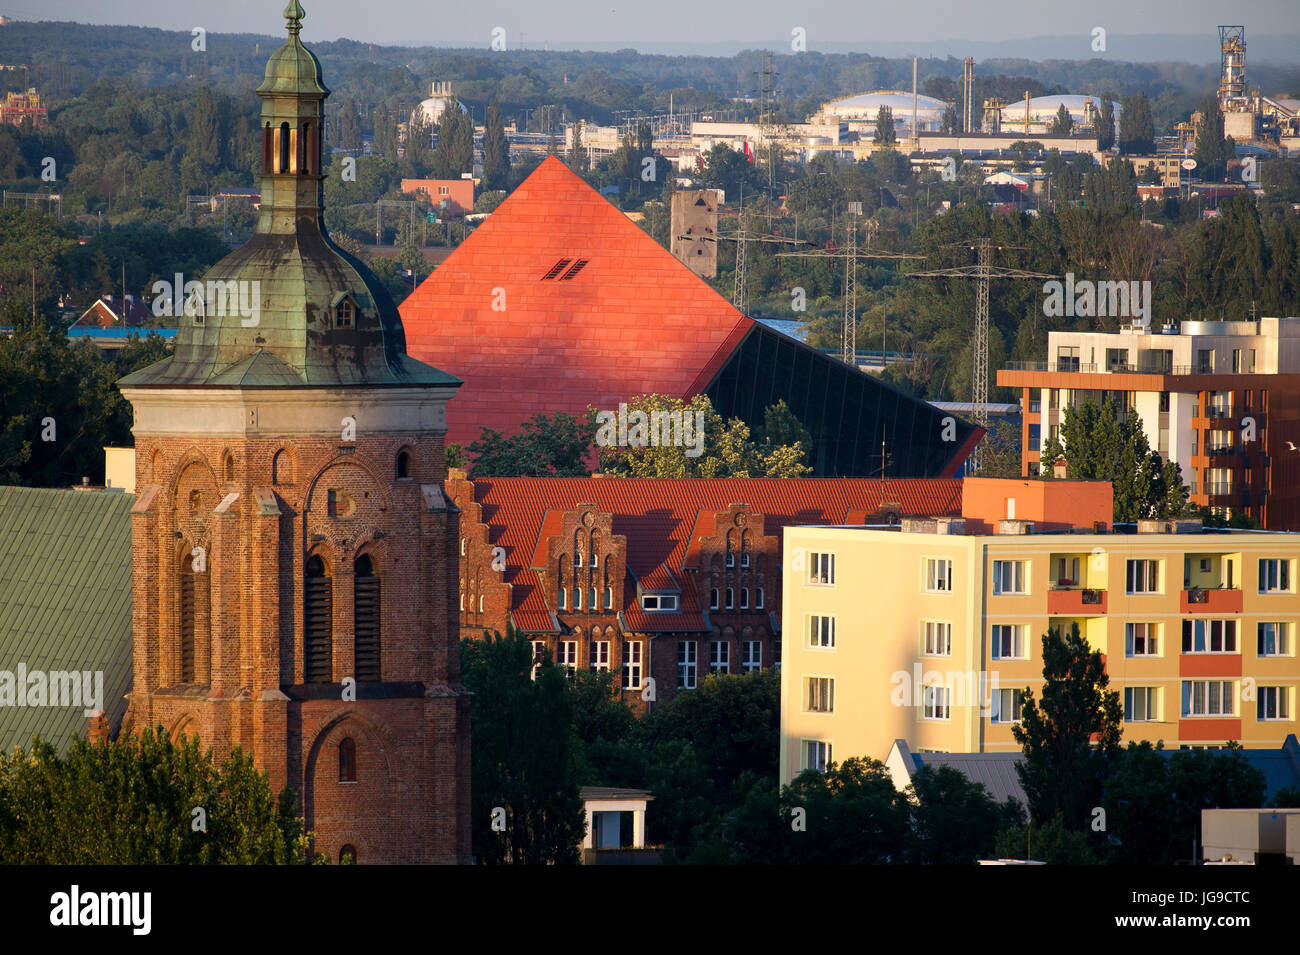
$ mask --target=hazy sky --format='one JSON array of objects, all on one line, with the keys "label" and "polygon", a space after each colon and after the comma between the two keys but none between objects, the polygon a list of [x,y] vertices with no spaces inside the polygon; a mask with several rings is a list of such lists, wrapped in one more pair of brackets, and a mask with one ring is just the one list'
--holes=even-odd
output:
[{"label": "hazy sky", "polygon": [[[1078,34],[1085,39],[1097,25],[1114,34],[1211,34],[1218,22],[1246,23],[1249,37],[1300,33],[1300,0],[1125,0],[910,0],[718,0],[638,2],[603,0],[300,0],[307,11],[303,39],[319,41],[342,37],[382,43],[489,43],[493,27],[503,27],[511,47],[517,45],[519,33],[528,47],[575,48],[586,42],[733,42],[786,46],[794,26],[806,29],[809,49],[816,50],[819,41],[862,42],[868,50],[872,40],[992,40]],[[213,32],[279,33],[285,0],[0,0],[0,11],[20,19],[60,20],[189,30],[197,25]]]}]

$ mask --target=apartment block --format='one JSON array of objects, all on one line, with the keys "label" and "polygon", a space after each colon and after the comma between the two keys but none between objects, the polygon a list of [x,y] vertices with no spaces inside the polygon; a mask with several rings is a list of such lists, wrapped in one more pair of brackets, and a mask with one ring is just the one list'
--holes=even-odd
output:
[{"label": "apartment block", "polygon": [[1195,521],[1141,522],[1134,533],[1045,533],[1031,520],[1000,520],[987,532],[963,517],[902,521],[898,527],[788,527],[784,533],[781,777],[786,783],[800,771],[857,756],[885,759],[897,738],[918,752],[993,753],[1019,750],[1012,734],[1027,687],[1040,700],[1043,688],[1041,638],[1050,628],[1077,625],[1091,647],[1103,653],[1111,688],[1120,694],[1124,710],[1123,740],[1163,740],[1166,747],[1220,745],[1231,739],[1256,748],[1278,747],[1296,729],[1298,570],[1300,534],[1208,530]]},{"label": "apartment block", "polygon": [[1043,445],[1058,433],[1067,408],[1088,398],[1113,400],[1123,413],[1138,413],[1151,448],[1179,466],[1193,502],[1225,515],[1246,514],[1271,530],[1300,530],[1300,453],[1291,449],[1300,445],[1300,318],[1266,318],[1244,322],[1187,321],[1158,328],[1132,324],[1111,332],[1049,332],[1049,361],[1010,363],[997,374],[998,385],[1021,389],[1023,409],[1022,474],[1037,474]]}]

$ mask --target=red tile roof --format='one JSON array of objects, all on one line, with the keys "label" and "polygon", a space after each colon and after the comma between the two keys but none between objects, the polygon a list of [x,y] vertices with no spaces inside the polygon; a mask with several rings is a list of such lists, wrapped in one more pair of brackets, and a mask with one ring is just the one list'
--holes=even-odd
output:
[{"label": "red tile roof", "polygon": [[[732,504],[746,504],[764,516],[763,534],[778,535],[783,527],[794,524],[838,524],[878,511],[883,502],[897,503],[902,514],[961,516],[961,481],[950,479],[904,479],[890,480],[841,478],[663,479],[605,478],[486,478],[474,480],[474,500],[481,505],[491,544],[506,548],[505,582],[512,584],[512,617],[521,630],[553,632],[556,628],[532,568],[545,539],[562,525],[557,516],[582,504],[594,504],[599,511],[613,514],[612,532],[626,537],[628,569],[640,580],[659,583],[679,578],[678,571],[690,565],[700,527],[711,530],[709,523],[700,524],[702,513],[722,511]],[[703,619],[691,587],[683,586],[680,614],[645,614],[635,603],[635,589],[627,586],[624,612],[628,627],[661,625],[668,629],[696,629]]]},{"label": "red tile roof", "polygon": [[[588,406],[609,410],[642,393],[659,393],[685,397],[701,392],[754,324],[557,159],[551,156],[400,305],[409,354],[459,377],[465,382],[447,409],[448,440],[469,444],[485,426],[509,435],[536,412],[584,414]],[[544,278],[566,259],[552,278]]]}]

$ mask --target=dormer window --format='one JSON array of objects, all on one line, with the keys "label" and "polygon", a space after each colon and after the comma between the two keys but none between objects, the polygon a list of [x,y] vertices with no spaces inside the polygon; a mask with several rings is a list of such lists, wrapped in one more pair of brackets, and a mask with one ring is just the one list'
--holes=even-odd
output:
[{"label": "dormer window", "polygon": [[665,611],[678,611],[678,596],[674,594],[647,594],[642,596],[642,609],[646,611],[664,612]]},{"label": "dormer window", "polygon": [[340,328],[352,328],[355,323],[355,317],[356,311],[355,306],[351,299],[345,296],[335,307],[334,311],[335,321],[335,327]]},{"label": "dormer window", "polygon": [[204,303],[200,291],[196,288],[186,300],[184,307],[184,313],[192,318],[193,325],[201,327],[205,325]]}]

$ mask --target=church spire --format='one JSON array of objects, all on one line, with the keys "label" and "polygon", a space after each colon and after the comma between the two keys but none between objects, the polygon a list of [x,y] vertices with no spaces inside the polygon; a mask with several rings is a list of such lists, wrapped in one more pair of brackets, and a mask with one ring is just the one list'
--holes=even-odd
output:
[{"label": "church spire", "polygon": [[298,0],[290,0],[289,5],[284,9],[283,15],[288,21],[287,29],[291,37],[297,37],[301,29],[301,21],[306,15],[305,11]]}]

